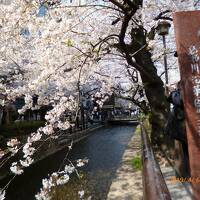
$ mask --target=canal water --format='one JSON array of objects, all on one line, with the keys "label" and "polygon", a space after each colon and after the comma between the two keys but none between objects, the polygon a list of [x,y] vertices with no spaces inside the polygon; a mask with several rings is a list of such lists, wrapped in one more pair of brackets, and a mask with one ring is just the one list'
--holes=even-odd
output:
[{"label": "canal water", "polygon": [[[87,157],[89,160],[88,164],[80,169],[79,173],[81,178],[79,178],[74,174],[67,184],[56,189],[52,200],[78,200],[78,191],[83,190],[85,191],[85,199],[89,198],[92,200],[105,200],[111,184],[112,180],[115,176],[116,169],[119,167],[121,159],[127,145],[134,133],[135,126],[131,125],[126,125],[122,126],[108,126],[95,131],[90,136],[76,144],[73,147],[69,154],[69,158],[71,161]],[[35,199],[34,196],[39,190],[42,185],[41,183],[42,179],[46,177],[53,172],[58,170],[66,154],[67,150],[63,150],[41,161],[26,169],[24,174],[18,177],[12,182],[7,191],[6,200],[31,200]]]}]

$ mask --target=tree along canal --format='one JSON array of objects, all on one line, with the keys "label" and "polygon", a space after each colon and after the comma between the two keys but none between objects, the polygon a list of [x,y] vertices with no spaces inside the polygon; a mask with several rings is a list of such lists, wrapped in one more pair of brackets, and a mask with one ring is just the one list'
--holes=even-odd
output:
[{"label": "tree along canal", "polygon": [[[95,131],[90,136],[74,145],[68,156],[71,161],[87,157],[89,160],[88,164],[81,168],[79,172],[82,178],[79,179],[75,174],[71,177],[68,183],[57,188],[54,196],[53,194],[53,200],[79,200],[78,191],[83,190],[85,191],[85,197],[91,197],[92,200],[102,200],[106,199],[107,194],[113,178],[114,178],[116,170],[119,167],[121,159],[127,145],[134,133],[135,126],[131,125],[126,125],[122,126],[108,126]],[[18,177],[12,182],[7,190],[6,200],[30,200],[35,199],[34,195],[39,191],[42,184],[42,179],[48,177],[48,174],[58,170],[68,150],[62,150],[47,158],[33,165],[25,170],[25,173]]]}]

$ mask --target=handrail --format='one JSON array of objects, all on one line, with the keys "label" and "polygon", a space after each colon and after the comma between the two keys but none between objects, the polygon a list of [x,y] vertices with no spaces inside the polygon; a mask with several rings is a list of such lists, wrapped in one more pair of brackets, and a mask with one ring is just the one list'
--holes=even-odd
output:
[{"label": "handrail", "polygon": [[149,138],[142,124],[140,124],[141,127],[143,151],[142,155],[143,169],[143,199],[146,200],[171,200],[171,197],[168,189],[161,171],[159,166],[155,158],[150,142]]}]

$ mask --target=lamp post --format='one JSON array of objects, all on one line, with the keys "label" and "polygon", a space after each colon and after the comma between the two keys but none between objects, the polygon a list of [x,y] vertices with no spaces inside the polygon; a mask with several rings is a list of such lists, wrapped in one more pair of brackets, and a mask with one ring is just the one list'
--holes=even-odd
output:
[{"label": "lamp post", "polygon": [[[162,36],[164,49],[166,50],[166,40],[165,36],[169,33],[170,23],[166,21],[160,21],[157,26],[156,30],[157,30],[158,35]],[[164,61],[165,77],[165,87],[167,91],[168,77],[167,61],[167,56],[165,52],[164,54]]]}]

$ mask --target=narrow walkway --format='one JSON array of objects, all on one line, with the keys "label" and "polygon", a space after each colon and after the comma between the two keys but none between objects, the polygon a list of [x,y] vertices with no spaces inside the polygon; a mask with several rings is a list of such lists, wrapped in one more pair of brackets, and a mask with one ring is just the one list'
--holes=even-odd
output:
[{"label": "narrow walkway", "polygon": [[176,181],[175,182],[175,178],[176,174],[174,169],[168,162],[167,166],[161,165],[160,167],[166,182],[168,188],[170,193],[171,197],[172,200],[192,200],[192,194],[191,187],[189,183],[183,183]]},{"label": "narrow walkway", "polygon": [[136,131],[134,135],[128,145],[127,148],[124,153],[122,159],[121,164],[116,173],[116,176],[111,185],[109,192],[107,196],[107,200],[141,200],[142,198],[142,173],[143,172],[134,170],[132,165],[131,163],[132,159],[136,156],[141,156],[141,137],[136,128]]}]

